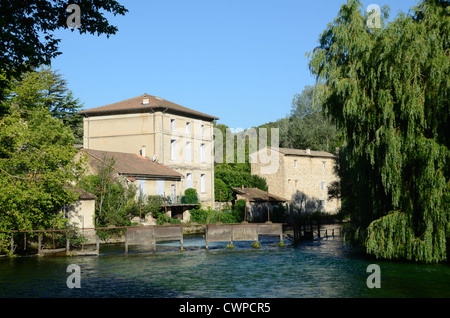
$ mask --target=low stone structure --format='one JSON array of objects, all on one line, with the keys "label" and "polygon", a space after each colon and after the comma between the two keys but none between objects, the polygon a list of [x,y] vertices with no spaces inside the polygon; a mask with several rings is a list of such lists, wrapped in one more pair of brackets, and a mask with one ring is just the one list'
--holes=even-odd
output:
[{"label": "low stone structure", "polygon": [[277,207],[281,204],[286,204],[287,199],[283,198],[257,188],[234,187],[236,188],[232,188],[233,192],[236,197],[236,200],[246,200],[246,221],[267,220],[268,206],[271,212],[273,211],[274,207]]}]

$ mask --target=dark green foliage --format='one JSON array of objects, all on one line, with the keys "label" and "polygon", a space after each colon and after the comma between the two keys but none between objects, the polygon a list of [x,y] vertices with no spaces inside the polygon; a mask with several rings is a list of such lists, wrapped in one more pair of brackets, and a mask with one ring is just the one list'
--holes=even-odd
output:
[{"label": "dark green foliage", "polygon": [[215,195],[216,201],[218,201],[220,190],[222,188],[222,202],[227,201],[232,199],[232,187],[242,187],[242,186],[251,188],[255,187],[265,191],[267,191],[267,184],[264,178],[256,175],[252,175],[249,171],[248,166],[250,164],[230,164],[224,163],[222,164],[216,164],[215,169],[215,178],[223,182],[217,181],[219,187],[215,189]]},{"label": "dark green foliage", "polygon": [[[68,28],[66,24],[69,14],[65,11],[70,2],[61,0],[51,1],[47,0],[39,1],[27,1],[1,0],[0,5],[0,70],[5,73],[0,78],[0,102],[4,97],[4,93],[9,80],[42,65],[50,65],[51,59],[61,54],[58,50],[59,39],[55,37],[55,30]],[[77,29],[79,33],[104,34],[108,36],[117,33],[117,28],[109,23],[105,17],[105,13],[124,15],[128,10],[114,0],[102,0],[96,1],[82,0],[75,2],[79,5],[82,16],[81,27]],[[0,109],[0,115],[4,114]]]},{"label": "dark green foliage", "polygon": [[236,201],[232,209],[232,213],[235,220],[235,223],[239,223],[243,221],[244,221],[245,208],[246,202],[246,201],[241,199]]},{"label": "dark green foliage", "polygon": [[106,157],[102,159],[102,165],[98,167],[98,175],[90,175],[82,178],[78,184],[79,187],[97,196],[95,216],[95,227],[116,226],[126,226],[130,225],[130,211],[135,211],[136,207],[134,204],[137,191],[136,187],[127,186],[120,178],[114,176],[113,169],[114,159]]},{"label": "dark green foliage", "polygon": [[3,103],[8,110],[0,119],[0,230],[15,230],[46,229],[53,227],[62,227],[64,222],[58,212],[64,205],[74,203],[78,198],[78,194],[68,185],[72,182],[76,182],[82,173],[82,167],[80,163],[75,163],[73,159],[77,151],[73,146],[73,135],[69,128],[65,127],[61,121],[52,117],[49,111],[45,109],[29,107],[30,105],[8,101]]},{"label": "dark green foliage", "polygon": [[324,85],[318,84],[314,86],[306,86],[301,94],[296,94],[293,99],[290,114],[283,118],[273,122],[262,125],[256,128],[267,128],[268,132],[268,138],[270,141],[270,128],[278,128],[280,137],[279,146],[283,148],[305,149],[309,149],[334,153],[336,147],[340,146],[340,139],[335,124],[323,107],[323,103],[326,89]]},{"label": "dark green foliage", "polygon": [[68,88],[68,83],[61,75],[49,68],[44,67],[25,73],[18,79],[11,82],[9,92],[7,96],[8,102],[14,105],[20,105],[22,117],[26,118],[27,114],[30,110],[47,110],[56,118],[61,120],[66,127],[70,128],[75,138],[74,144],[82,144],[83,140],[83,117],[76,113],[82,109],[82,105],[79,99],[73,97],[72,93]]},{"label": "dark green foliage", "polygon": [[201,224],[206,224],[208,220],[208,211],[200,208],[198,209],[194,209],[190,210],[190,222]]},{"label": "dark green foliage", "polygon": [[232,199],[232,191],[222,179],[215,177],[215,185],[214,183],[215,191],[215,201],[219,201],[223,202],[228,201]]},{"label": "dark green foliage", "polygon": [[198,195],[195,189],[193,188],[189,188],[185,190],[185,194],[184,195],[181,199],[181,202],[187,204],[196,204],[199,202],[198,197]]},{"label": "dark green foliage", "polygon": [[[411,15],[400,14],[393,22],[372,30],[365,24],[367,17],[362,15],[363,8],[359,0],[350,0],[341,9],[337,17],[327,28],[320,38],[320,45],[311,56],[310,69],[327,87],[324,104],[326,110],[333,118],[342,133],[344,152],[341,157],[342,168],[340,189],[343,201],[343,208],[349,210],[358,238],[365,245],[368,252],[378,257],[391,259],[398,258],[429,262],[438,262],[446,259],[450,222],[450,167],[449,108],[450,92],[448,84],[450,69],[449,49],[450,19],[448,1],[426,0],[413,9]],[[383,9],[385,19],[388,11]]]},{"label": "dark green foliage", "polygon": [[163,198],[160,196],[152,196],[138,195],[138,198],[136,199],[127,206],[127,213],[130,218],[137,217],[141,216],[143,218],[149,214],[153,217],[158,218],[159,213],[164,213],[163,208],[164,203],[163,202]]}]

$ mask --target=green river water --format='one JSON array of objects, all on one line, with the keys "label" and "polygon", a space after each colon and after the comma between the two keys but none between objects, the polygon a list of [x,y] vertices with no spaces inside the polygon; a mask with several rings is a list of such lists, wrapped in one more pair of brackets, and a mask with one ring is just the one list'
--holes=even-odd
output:
[{"label": "green river water", "polygon": [[[0,257],[0,297],[19,297],[70,298],[74,297],[105,298],[157,297],[162,298],[186,297],[199,298],[324,298],[369,298],[450,297],[450,266],[446,264],[420,264],[382,261],[369,258],[344,245],[340,237],[304,242],[296,247],[289,246],[277,247],[278,238],[266,237],[261,239],[262,247],[258,249],[251,248],[251,242],[235,242],[235,249],[226,249],[224,243],[210,243],[210,249],[205,249],[204,237],[186,237],[184,241],[185,251],[179,251],[178,243],[159,244],[155,254],[149,246],[131,246],[128,254],[124,253],[124,244],[101,245],[99,256],[59,257]],[[368,288],[366,281],[370,274],[366,271],[369,264],[380,265],[380,288]],[[66,281],[70,274],[66,269],[71,263],[80,267],[80,288],[68,288]]]}]

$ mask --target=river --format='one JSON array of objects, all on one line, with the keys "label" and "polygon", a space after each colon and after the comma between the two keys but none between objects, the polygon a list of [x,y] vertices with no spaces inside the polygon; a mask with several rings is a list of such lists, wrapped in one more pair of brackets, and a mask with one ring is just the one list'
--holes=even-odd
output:
[{"label": "river", "polygon": [[[235,248],[227,249],[224,243],[209,243],[209,249],[205,249],[204,237],[184,237],[184,251],[179,251],[178,243],[159,244],[155,254],[150,246],[131,246],[128,254],[124,253],[124,244],[101,245],[99,256],[59,257],[0,257],[0,297],[39,297],[48,298],[73,297],[116,298],[148,297],[171,298],[185,297],[200,298],[311,298],[424,297],[450,297],[450,266],[443,264],[430,265],[376,260],[363,256],[352,248],[344,245],[340,237],[304,242],[294,248],[288,244],[283,247],[277,246],[278,238],[266,237],[261,238],[262,247],[258,249],[251,247],[251,242],[235,242]],[[370,273],[366,271],[369,264],[380,265],[380,288],[368,288],[366,281]],[[69,275],[67,268],[71,263],[80,267],[80,288],[68,288],[66,282]]]}]

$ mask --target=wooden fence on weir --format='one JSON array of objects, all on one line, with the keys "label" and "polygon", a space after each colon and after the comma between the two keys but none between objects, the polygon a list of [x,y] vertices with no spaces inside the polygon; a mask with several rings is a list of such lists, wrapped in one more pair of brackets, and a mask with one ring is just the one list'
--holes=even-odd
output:
[{"label": "wooden fence on weir", "polygon": [[[14,253],[20,242],[22,250],[26,250],[27,246],[27,233],[31,237],[37,237],[37,254],[41,255],[53,253],[62,253],[68,255],[98,255],[100,247],[101,240],[97,234],[97,230],[109,231],[113,230],[118,231],[123,231],[123,239],[120,241],[125,243],[125,253],[128,253],[130,246],[141,245],[151,245],[156,252],[156,243],[164,241],[179,241],[180,245],[180,250],[183,250],[183,224],[169,225],[132,226],[116,227],[99,227],[95,228],[36,230],[18,231],[20,230],[4,231],[0,232],[4,234],[10,235],[10,254]],[[289,226],[288,224],[268,222],[264,223],[215,224],[205,224],[205,247],[208,248],[208,242],[228,242],[232,244],[235,241],[249,241],[258,242],[261,235],[279,237],[281,243],[285,237],[290,240],[296,245],[299,241],[310,240],[316,238],[325,238],[343,235],[341,228],[324,229],[316,228],[316,231],[293,224],[293,236],[284,232],[284,226]],[[74,241],[77,241],[76,245],[81,247],[81,251],[75,251],[70,249]],[[85,250],[84,245],[95,246],[95,250]],[[23,237],[16,241],[13,236],[22,233]],[[86,239],[79,240],[80,236],[81,238],[90,237],[86,245]],[[42,243],[46,237],[46,244]],[[61,242],[66,243],[63,248]],[[58,235],[57,240],[54,235]]]}]

